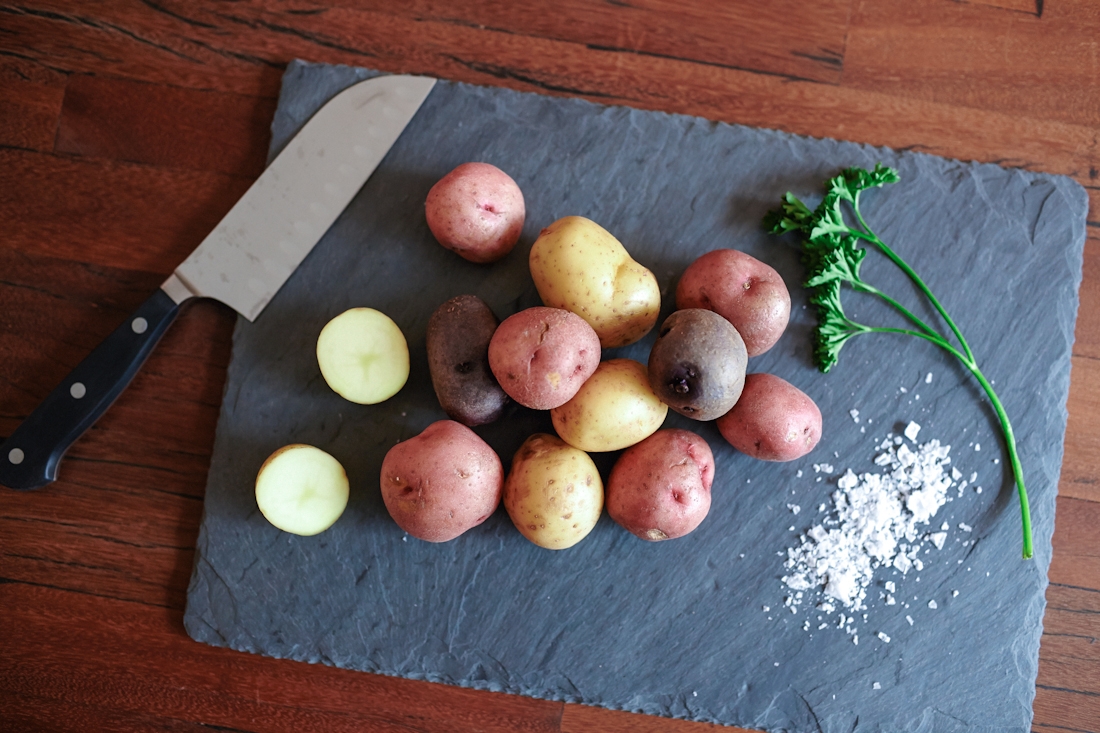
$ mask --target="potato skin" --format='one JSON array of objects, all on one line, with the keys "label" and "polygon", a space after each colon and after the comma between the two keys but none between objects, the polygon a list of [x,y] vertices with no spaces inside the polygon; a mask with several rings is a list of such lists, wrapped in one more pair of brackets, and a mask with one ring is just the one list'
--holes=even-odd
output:
[{"label": "potato skin", "polygon": [[659,431],[624,452],[613,467],[606,490],[606,507],[611,518],[628,531],[644,540],[657,541],[682,537],[697,528],[709,512],[715,467],[712,451],[704,439],[692,432],[678,429]]},{"label": "potato skin", "polygon": [[440,244],[472,262],[479,263],[493,262],[506,256],[513,248],[521,234],[525,218],[525,204],[522,192],[514,180],[503,171],[489,163],[469,162],[457,167],[437,182],[429,192],[425,204],[425,216],[430,229]]},{"label": "potato skin", "polygon": [[483,522],[495,511],[501,500],[504,476],[502,464],[495,451],[469,428],[451,420],[434,422],[418,435],[391,448],[383,460],[380,478],[381,492],[386,508],[399,527],[412,536],[431,542],[449,541]]},{"label": "potato skin", "polygon": [[731,249],[717,249],[700,256],[684,272],[677,286],[676,301],[678,309],[701,308],[715,311],[733,324],[744,340],[748,357],[754,357],[767,351],[779,340],[789,321],[791,301],[789,292],[780,274],[773,268],[745,253]]},{"label": "potato skin", "polygon": [[811,398],[795,386],[776,376],[764,373],[747,375],[740,401],[726,414],[719,418],[716,424],[722,435],[734,448],[752,457],[769,461],[790,461],[808,454],[820,441],[822,430],[822,418],[820,410]]},{"label": "potato skin", "polygon": [[493,335],[488,350],[489,365],[500,386],[515,402],[533,409],[548,410],[563,404],[573,397],[598,366],[601,353],[599,339],[591,327],[577,315],[561,309],[540,306],[521,311],[504,320]]},{"label": "potato skin", "polygon": [[499,322],[487,304],[475,295],[460,295],[445,302],[435,310],[429,320],[426,339],[428,362],[432,383],[441,406],[450,418],[468,426],[487,424],[499,418],[508,402],[508,397],[498,384],[489,367],[488,346]]},{"label": "potato skin", "polygon": [[726,413],[739,400],[744,382],[747,357],[744,343],[736,329],[723,317],[707,309],[686,309],[673,312],[663,323],[649,356],[648,367],[651,386],[660,399],[682,415],[700,421],[712,420]]},{"label": "potato skin", "polygon": [[529,541],[543,548],[558,550],[573,546],[587,536],[595,526],[602,511],[604,494],[602,481],[595,465],[586,453],[570,446],[557,437],[537,432],[528,438],[516,453],[504,487],[504,505],[515,526]]},{"label": "potato skin", "polygon": [[604,348],[620,347],[637,341],[650,331],[658,318],[660,309],[660,289],[653,273],[633,259],[618,240],[595,222],[580,216],[567,216],[544,228],[530,250],[529,259],[531,274],[543,303],[547,306],[566,309],[580,316],[592,326]]},{"label": "potato skin", "polygon": [[631,359],[612,359],[601,363],[572,399],[551,411],[552,422],[557,433],[568,444],[587,452],[603,452],[623,449],[641,441],[660,428],[666,417],[668,408],[652,391],[645,366]]}]

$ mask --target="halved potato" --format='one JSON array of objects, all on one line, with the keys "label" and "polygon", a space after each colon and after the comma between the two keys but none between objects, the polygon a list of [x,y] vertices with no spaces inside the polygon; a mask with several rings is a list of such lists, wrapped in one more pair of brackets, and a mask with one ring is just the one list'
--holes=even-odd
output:
[{"label": "halved potato", "polygon": [[349,481],[341,464],[333,456],[318,448],[303,444],[291,444],[277,450],[262,465],[257,476],[255,489],[257,504],[264,517],[277,528],[290,533],[305,536],[315,535],[329,528],[341,515],[347,506],[349,494]]},{"label": "halved potato", "polygon": [[335,317],[322,329],[317,342],[317,359],[322,374],[327,384],[345,399],[360,404],[376,404],[392,397],[403,387],[409,376],[410,366],[407,342],[399,327],[388,316],[372,308],[353,308]]}]

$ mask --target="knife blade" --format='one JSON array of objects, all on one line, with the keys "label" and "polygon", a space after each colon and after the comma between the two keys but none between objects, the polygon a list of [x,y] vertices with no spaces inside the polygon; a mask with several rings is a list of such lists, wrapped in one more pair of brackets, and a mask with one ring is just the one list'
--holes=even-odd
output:
[{"label": "knife blade", "polygon": [[179,265],[170,277],[55,388],[0,447],[0,485],[22,490],[36,489],[55,480],[59,463],[66,450],[102,415],[127,386],[180,311],[180,307],[192,297],[211,297],[228,305],[252,322],[313,248],[381,162],[433,88],[434,78],[395,75],[375,77],[358,83],[337,94],[310,118],[201,244]]}]

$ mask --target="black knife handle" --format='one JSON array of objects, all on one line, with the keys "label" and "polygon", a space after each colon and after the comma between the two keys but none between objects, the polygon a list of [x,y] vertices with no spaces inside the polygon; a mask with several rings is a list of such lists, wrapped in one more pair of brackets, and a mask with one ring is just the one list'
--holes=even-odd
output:
[{"label": "black knife handle", "polygon": [[65,452],[108,408],[130,382],[179,312],[180,306],[163,290],[158,290],[71,372],[44,400],[0,447],[0,485],[22,490],[38,488],[55,480],[59,461]]}]

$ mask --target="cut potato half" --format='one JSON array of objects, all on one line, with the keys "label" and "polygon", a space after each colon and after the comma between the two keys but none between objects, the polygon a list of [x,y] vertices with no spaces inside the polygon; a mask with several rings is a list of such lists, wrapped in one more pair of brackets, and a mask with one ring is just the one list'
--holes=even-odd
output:
[{"label": "cut potato half", "polygon": [[303,444],[292,444],[276,450],[262,465],[256,478],[256,499],[260,511],[271,524],[286,532],[304,536],[315,535],[329,528],[341,516],[347,505],[349,493],[349,481],[341,464],[333,456],[318,448]]},{"label": "cut potato half", "polygon": [[332,319],[321,331],[317,344],[317,357],[321,372],[328,385],[339,395],[357,404],[375,404],[388,399],[397,393],[407,381],[410,369],[409,352],[405,337],[394,321],[379,311],[369,308],[353,308]]}]

